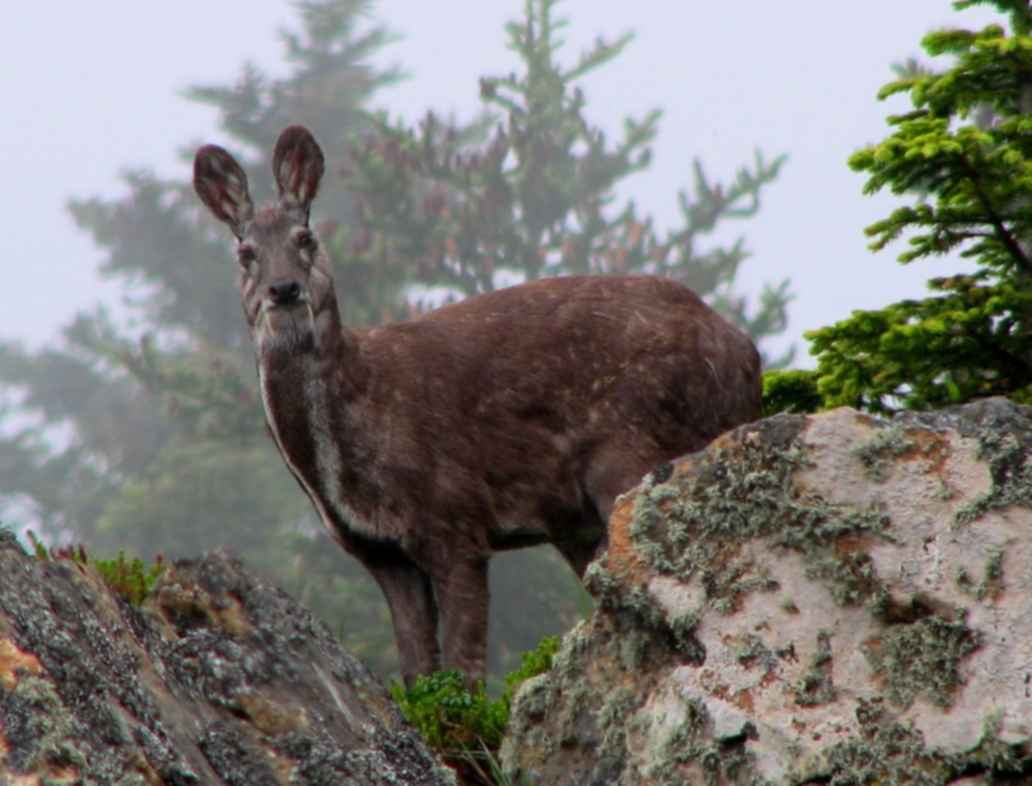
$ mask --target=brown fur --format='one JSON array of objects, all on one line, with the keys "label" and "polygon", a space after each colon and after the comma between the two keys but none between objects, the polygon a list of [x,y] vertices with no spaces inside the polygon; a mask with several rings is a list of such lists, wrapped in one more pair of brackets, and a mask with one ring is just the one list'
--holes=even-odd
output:
[{"label": "brown fur", "polygon": [[[490,293],[439,309],[418,320],[362,331],[342,328],[328,258],[308,229],[308,212],[323,169],[321,150],[307,131],[295,126],[283,132],[273,160],[281,202],[255,215],[242,170],[225,151],[209,145],[198,152],[194,173],[197,194],[240,240],[244,310],[256,342],[260,380],[270,428],[285,459],[339,543],[368,567],[389,601],[405,679],[440,668],[438,613],[443,627],[444,662],[475,677],[483,676],[487,621],[487,562],[493,551],[545,542],[554,544],[580,576],[605,542],[606,526],[615,498],[658,464],[699,449],[723,431],[758,417],[760,409],[759,357],[750,339],[706,306],[693,292],[671,281],[652,277],[575,277],[547,279]],[[298,300],[276,303],[296,283]]]}]

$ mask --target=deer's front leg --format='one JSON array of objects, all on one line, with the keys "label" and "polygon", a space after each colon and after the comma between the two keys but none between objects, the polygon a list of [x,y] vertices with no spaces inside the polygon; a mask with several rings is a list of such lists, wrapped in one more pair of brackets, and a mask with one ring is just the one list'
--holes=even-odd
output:
[{"label": "deer's front leg", "polygon": [[488,557],[479,555],[474,557],[456,558],[452,564],[435,571],[433,578],[433,585],[442,619],[444,660],[445,666],[463,671],[470,682],[483,679],[485,675],[489,598],[488,581]]},{"label": "deer's front leg", "polygon": [[399,656],[401,672],[406,685],[410,686],[416,676],[432,673],[441,669],[440,651],[437,638],[438,613],[429,576],[398,551],[362,559],[384,594],[390,609]]}]

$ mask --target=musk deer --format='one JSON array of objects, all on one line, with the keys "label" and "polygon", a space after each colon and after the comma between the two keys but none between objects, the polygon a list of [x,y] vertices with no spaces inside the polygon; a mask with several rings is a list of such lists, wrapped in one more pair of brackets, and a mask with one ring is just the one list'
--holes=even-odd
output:
[{"label": "musk deer", "polygon": [[485,294],[439,308],[418,319],[365,330],[343,327],[326,249],[310,226],[309,213],[324,171],[323,152],[307,129],[295,125],[281,132],[272,161],[279,201],[255,210],[243,170],[225,149],[209,144],[196,153],[193,184],[202,202],[236,235],[243,309],[256,349],[259,386],[269,428],[285,462],[340,545],[364,565],[382,588],[392,615],[404,678],[440,669],[438,613],[445,664],[478,679],[485,671],[489,557],[495,551],[548,542],[557,548],[579,576],[606,541],[606,525],[616,497],[658,464],[701,448],[720,433],[760,415],[760,362],[750,338],[709,309],[692,291],[670,280],[647,276],[549,278]]}]

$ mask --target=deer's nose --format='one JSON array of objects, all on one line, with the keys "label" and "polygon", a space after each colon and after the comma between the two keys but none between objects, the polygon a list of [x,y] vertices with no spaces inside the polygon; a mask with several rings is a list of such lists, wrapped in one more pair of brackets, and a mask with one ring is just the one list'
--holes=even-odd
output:
[{"label": "deer's nose", "polygon": [[300,286],[295,280],[282,279],[272,282],[269,286],[268,291],[274,305],[281,306],[289,305],[295,302],[299,299],[301,290]]}]

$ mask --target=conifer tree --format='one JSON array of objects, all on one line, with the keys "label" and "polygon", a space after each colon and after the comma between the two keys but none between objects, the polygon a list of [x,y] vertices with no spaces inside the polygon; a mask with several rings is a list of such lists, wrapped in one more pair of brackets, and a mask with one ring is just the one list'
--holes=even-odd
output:
[{"label": "conifer tree", "polygon": [[[586,119],[587,100],[576,85],[582,75],[616,58],[630,38],[599,44],[569,68],[560,63],[554,0],[527,1],[523,20],[508,27],[522,70],[507,78],[483,80],[480,89],[493,116],[460,126],[428,115],[417,131],[366,111],[375,91],[398,76],[370,69],[367,59],[391,38],[381,27],[362,27],[363,0],[308,0],[298,3],[299,28],[282,34],[290,72],[273,80],[249,65],[235,84],[193,87],[185,95],[214,107],[259,200],[269,197],[268,155],[282,127],[301,122],[313,130],[328,155],[328,172],[313,217],[334,258],[342,315],[353,326],[413,315],[437,298],[460,298],[522,279],[573,272],[650,271],[681,278],[761,338],[784,329],[788,284],[771,286],[757,309],[733,291],[734,276],[746,255],[744,243],[703,248],[706,234],[723,221],[755,214],[763,187],[775,178],[782,162],[760,158],[727,188],[710,182],[697,162],[693,196],[680,195],[684,225],[662,234],[631,204],[615,209],[612,190],[627,175],[647,165],[659,113],[628,123],[623,138],[612,144]],[[67,328],[63,345],[33,353],[9,343],[0,345],[0,382],[20,392],[19,413],[35,416],[37,424],[0,439],[0,495],[54,538],[85,542],[94,551],[191,556],[224,543],[308,604],[344,637],[344,645],[382,671],[393,669],[394,648],[387,610],[373,581],[326,537],[265,432],[254,379],[253,354],[236,301],[235,265],[222,233],[199,208],[189,183],[162,181],[143,170],[129,174],[127,198],[73,200],[72,215],[106,253],[102,273],[132,287],[131,326],[117,325],[102,308],[81,315]],[[515,603],[495,609],[492,620],[493,665],[574,622],[586,601],[569,569],[546,551],[533,550],[492,564],[494,594]],[[191,158],[197,142],[183,147]]]},{"label": "conifer tree", "polygon": [[[253,352],[236,298],[235,266],[223,233],[201,212],[190,182],[161,180],[143,168],[126,175],[127,197],[76,199],[69,204],[73,218],[105,254],[100,275],[125,283],[130,325],[117,324],[103,307],[81,314],[64,330],[62,344],[31,353],[10,342],[0,345],[0,384],[13,392],[11,411],[35,421],[26,427],[9,427],[0,441],[0,489],[6,521],[30,520],[49,540],[84,542],[93,554],[113,554],[121,548],[148,558],[159,552],[176,559],[224,545],[306,602],[343,635],[348,648],[383,669],[389,666],[393,645],[387,608],[362,570],[336,547],[327,548],[309,505],[267,437],[255,385]],[[257,200],[271,197],[268,151],[285,124],[302,122],[339,151],[349,137],[371,129],[366,106],[376,91],[399,78],[395,70],[375,71],[367,60],[393,38],[384,28],[366,23],[367,0],[307,0],[296,4],[297,26],[280,32],[288,72],[272,79],[248,64],[232,84],[194,86],[185,92],[188,100],[212,105],[246,168]],[[327,178],[320,200],[329,214],[352,221],[353,201],[338,179]],[[381,270],[375,286],[384,300],[401,301],[403,287],[394,270]],[[183,144],[182,159],[190,161],[200,142]]]},{"label": "conifer tree", "polygon": [[[879,92],[879,98],[908,94],[913,110],[887,118],[893,132],[883,141],[855,152],[849,163],[855,170],[867,173],[866,194],[886,189],[914,200],[866,229],[877,251],[906,234],[909,246],[898,258],[904,264],[956,254],[974,264],[975,271],[936,276],[927,283],[932,294],[923,299],[898,301],[878,310],[854,312],[850,318],[808,334],[818,361],[816,383],[824,406],[848,405],[882,413],[904,408],[933,408],[995,394],[1032,402],[1032,195],[1032,15],[1026,0],[994,0],[980,3],[993,6],[1009,19],[1009,26],[993,24],[980,30],[946,29],[926,34],[922,44],[930,56],[952,58],[941,71],[907,66]],[[976,0],[954,2],[957,11],[979,4]]]},{"label": "conifer tree", "polygon": [[[661,111],[655,110],[639,119],[627,118],[620,138],[611,140],[586,117],[587,98],[578,83],[582,78],[614,60],[633,39],[629,33],[613,41],[600,39],[569,66],[560,57],[561,33],[568,23],[555,15],[556,0],[525,0],[523,19],[507,24],[508,48],[518,56],[522,71],[479,80],[487,117],[464,128],[443,121],[430,111],[415,129],[380,118],[378,133],[355,147],[347,173],[349,186],[356,195],[359,225],[342,250],[345,258],[406,267],[412,280],[444,290],[452,298],[466,297],[519,281],[566,274],[653,273],[673,277],[702,294],[713,305],[748,331],[763,348],[763,339],[784,330],[787,320],[788,282],[767,285],[756,307],[734,291],[734,278],[748,254],[742,240],[728,246],[704,243],[718,223],[750,218],[759,210],[761,190],[776,178],[785,156],[768,161],[757,151],[752,167],[741,167],[729,185],[711,183],[698,159],[693,166],[693,194],[677,193],[681,224],[663,232],[631,202],[617,208],[613,191],[623,179],[649,166]],[[778,359],[766,358],[768,368],[787,364],[792,352]]]}]

